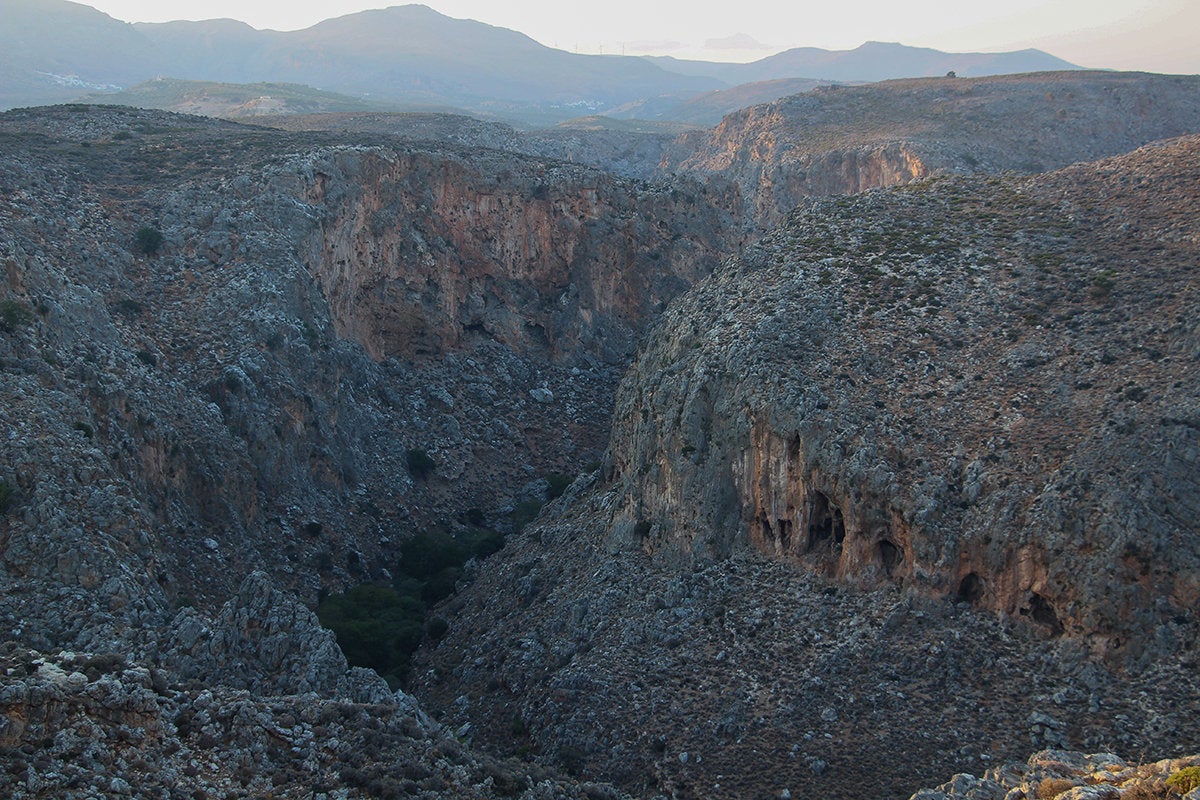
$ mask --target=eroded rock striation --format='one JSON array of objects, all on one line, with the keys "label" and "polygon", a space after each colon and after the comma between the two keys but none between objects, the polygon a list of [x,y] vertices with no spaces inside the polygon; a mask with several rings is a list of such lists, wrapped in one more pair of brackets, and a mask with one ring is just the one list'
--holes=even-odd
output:
[{"label": "eroded rock striation", "polygon": [[840,580],[869,586],[890,582],[1008,614],[1028,615],[1054,632],[1090,637],[1099,649],[1175,652],[1194,641],[1198,594],[1196,417],[1196,241],[1191,229],[1200,139],[1188,138],[1034,179],[936,181],[911,191],[871,193],[798,212],[786,226],[673,307],[627,377],[618,405],[609,468],[628,492],[618,536],[647,521],[643,546],[701,559],[721,558],[740,540]]}]

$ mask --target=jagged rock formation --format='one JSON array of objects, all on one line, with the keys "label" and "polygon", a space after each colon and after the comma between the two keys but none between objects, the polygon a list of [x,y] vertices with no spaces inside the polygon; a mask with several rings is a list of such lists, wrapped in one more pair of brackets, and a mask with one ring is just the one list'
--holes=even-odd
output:
[{"label": "jagged rock formation", "polygon": [[665,170],[723,174],[740,185],[755,218],[774,224],[807,198],[834,196],[908,182],[944,172],[1039,172],[1125,152],[1150,141],[1200,131],[1200,115],[1195,99],[1200,91],[1200,77],[1129,73],[1065,72],[978,78],[944,78],[892,81],[864,86],[832,86],[730,114],[713,130],[685,134],[663,161]]},{"label": "jagged rock formation", "polygon": [[1039,177],[951,178],[815,204],[671,304],[622,383],[606,465],[529,540],[516,543],[451,608],[459,622],[428,658],[418,694],[442,709],[458,694],[470,697],[446,718],[472,722],[478,739],[500,749],[521,746],[504,725],[518,714],[544,754],[562,750],[613,780],[687,796],[870,796],[909,794],[931,767],[953,769],[1018,755],[1017,730],[1039,745],[1178,751],[1194,740],[1199,722],[1183,698],[1195,695],[1200,448],[1195,220],[1200,138],[1190,137]]}]

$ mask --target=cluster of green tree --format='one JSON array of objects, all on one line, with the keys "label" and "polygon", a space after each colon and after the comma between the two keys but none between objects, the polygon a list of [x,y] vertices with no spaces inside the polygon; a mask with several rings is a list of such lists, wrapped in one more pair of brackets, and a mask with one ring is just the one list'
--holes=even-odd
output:
[{"label": "cluster of green tree", "polygon": [[[394,688],[402,684],[410,668],[412,655],[426,638],[435,642],[449,629],[447,620],[429,613],[431,608],[454,592],[468,561],[485,559],[504,546],[504,534],[487,526],[483,512],[474,509],[466,514],[464,526],[456,533],[442,526],[418,533],[403,544],[391,585],[361,584],[344,593],[325,596],[316,610],[321,624],[334,631],[340,647],[351,665],[372,668]],[[510,515],[510,527],[516,533],[538,515],[544,503],[533,499],[519,504]],[[412,450],[407,454],[411,472],[423,479],[433,472],[434,464],[424,451]],[[549,499],[559,497],[569,485],[572,477],[554,472],[547,477]]]},{"label": "cluster of green tree", "polygon": [[339,645],[350,664],[374,669],[394,688],[400,685],[409,671],[412,655],[425,638],[436,640],[446,633],[448,625],[444,619],[429,614],[429,608],[453,593],[468,560],[485,558],[501,548],[505,540],[499,532],[477,525],[471,525],[456,536],[441,527],[425,531],[409,539],[401,549],[401,558],[392,585],[365,584],[357,586],[342,594],[329,595],[318,605],[317,614],[322,625],[334,631]]}]

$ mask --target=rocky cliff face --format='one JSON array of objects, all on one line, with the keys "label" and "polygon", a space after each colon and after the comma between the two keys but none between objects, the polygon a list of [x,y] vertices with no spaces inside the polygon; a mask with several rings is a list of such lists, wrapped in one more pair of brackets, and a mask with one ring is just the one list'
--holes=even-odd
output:
[{"label": "rocky cliff face", "polygon": [[729,114],[714,130],[685,134],[664,157],[664,169],[722,174],[740,185],[749,207],[765,223],[779,222],[793,207],[808,198],[834,196],[918,180],[932,174],[1013,171],[1039,172],[1128,151],[1150,141],[1197,131],[1200,125],[1195,99],[1200,83],[1194,76],[1065,72],[964,79],[954,78],[902,80],[854,87],[832,86]]},{"label": "rocky cliff face", "polygon": [[[151,112],[75,106],[0,116],[0,638],[8,638],[0,702],[6,792],[33,797],[125,792],[128,779],[201,790],[301,793],[318,784],[368,794],[554,795],[559,785],[455,749],[409,699],[345,665],[302,605],[323,590],[390,578],[404,538],[427,525],[479,519],[504,530],[516,502],[545,494],[547,472],[580,473],[605,450],[616,382],[637,337],[675,295],[702,281],[659,321],[620,394],[617,437],[600,470],[577,482],[534,534],[514,541],[447,610],[451,633],[423,665],[420,690],[463,737],[649,793],[712,797],[808,791],[850,797],[912,789],[934,772],[1017,754],[1016,729],[1039,745],[1174,749],[1195,736],[1195,716],[1177,698],[1196,695],[1196,384],[1194,139],[1042,178],[956,179],[818,204],[706,280],[701,280],[744,236],[743,199],[722,180],[643,183],[544,158],[460,146],[360,133],[287,133]],[[85,744],[102,739],[137,744],[108,757]],[[563,785],[562,793],[611,796],[610,788]],[[432,473],[410,468],[410,450],[430,457]],[[586,157],[623,160],[617,141]],[[387,765],[419,763],[398,785]],[[165,763],[161,782],[140,764]]]},{"label": "rocky cliff face", "polygon": [[304,200],[322,221],[312,234],[308,260],[328,299],[338,335],[357,341],[376,359],[392,356],[439,356],[482,339],[502,343],[515,351],[561,362],[583,363],[585,355],[609,364],[625,364],[638,331],[676,295],[709,271],[738,238],[738,198],[734,192],[718,193],[683,180],[671,186],[639,186],[590,169],[499,153],[409,152],[335,152],[305,164]]},{"label": "rocky cliff face", "polygon": [[515,544],[454,606],[461,623],[429,657],[419,693],[441,708],[465,690],[471,701],[448,712],[498,748],[520,746],[501,726],[518,713],[543,753],[582,757],[600,775],[685,796],[895,796],[915,789],[913,764],[970,772],[969,765],[1018,756],[1016,730],[1042,745],[1188,747],[1196,716],[1176,701],[1195,692],[1199,469],[1194,229],[1200,141],[1193,136],[1035,178],[953,178],[815,204],[671,305],[622,383],[606,465],[531,540]]}]

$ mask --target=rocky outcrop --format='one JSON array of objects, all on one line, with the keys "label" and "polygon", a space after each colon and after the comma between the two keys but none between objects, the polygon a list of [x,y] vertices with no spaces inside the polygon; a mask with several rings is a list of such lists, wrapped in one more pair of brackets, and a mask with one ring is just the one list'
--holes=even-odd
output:
[{"label": "rocky outcrop", "polygon": [[385,682],[369,669],[349,668],[332,632],[322,627],[313,612],[274,587],[264,572],[251,573],[213,621],[193,609],[182,609],[171,623],[171,638],[161,652],[177,676],[202,686],[224,686],[248,690],[257,695],[297,695],[309,692],[366,703],[388,702],[393,697]]},{"label": "rocky outcrop", "polygon": [[[497,750],[533,746],[547,758],[578,758],[612,780],[685,796],[821,796],[853,798],[910,795],[934,766],[967,773],[1035,747],[1183,751],[1198,723],[1181,699],[1195,693],[1197,502],[1196,355],[1200,347],[1192,272],[1200,138],[1190,137],[1038,177],[948,178],[813,205],[673,303],[645,343],[621,387],[606,463],[526,539],[512,544],[449,609],[457,623],[426,659],[416,694]],[[515,713],[524,721],[525,740],[506,729]]]},{"label": "rocky outcrop", "polygon": [[1040,172],[1125,152],[1151,141],[1200,131],[1200,121],[1195,100],[1200,84],[1194,76],[1167,76],[1131,73],[1065,72],[991,77],[899,80],[861,86],[831,86],[729,114],[714,130],[685,134],[664,157],[664,170],[720,174],[740,185],[749,210],[763,223],[774,224],[805,199],[835,196],[909,182],[940,173]]},{"label": "rocky outcrop", "polygon": [[1200,797],[1200,756],[1194,755],[1141,764],[1131,764],[1112,753],[1089,754],[1059,750],[1044,750],[1033,754],[1026,763],[1014,762],[990,769],[980,778],[965,773],[954,776],[952,780],[935,789],[922,789],[912,796],[912,800],[1023,800],[1031,798],[1061,798],[1065,800],[1100,800],[1124,797],[1183,797],[1188,800]]}]

